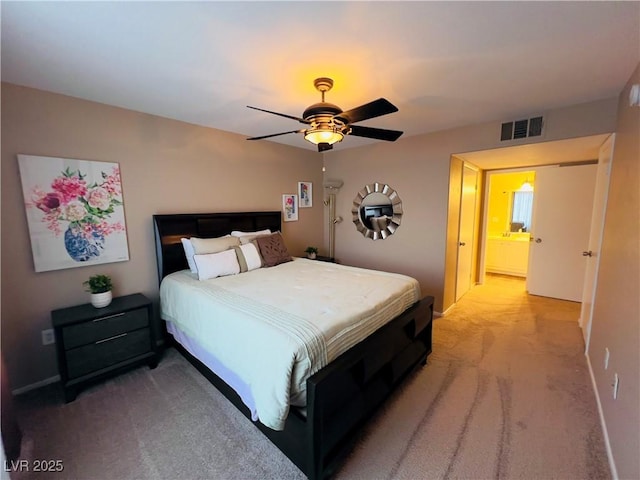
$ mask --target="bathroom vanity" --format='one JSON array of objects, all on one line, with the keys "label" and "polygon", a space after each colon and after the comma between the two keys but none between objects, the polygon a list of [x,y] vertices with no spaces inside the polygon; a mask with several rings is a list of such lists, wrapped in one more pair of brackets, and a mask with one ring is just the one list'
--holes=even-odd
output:
[{"label": "bathroom vanity", "polygon": [[485,270],[489,273],[495,273],[525,277],[527,272],[530,241],[530,233],[511,233],[508,235],[490,235],[487,239],[487,245],[485,255]]}]

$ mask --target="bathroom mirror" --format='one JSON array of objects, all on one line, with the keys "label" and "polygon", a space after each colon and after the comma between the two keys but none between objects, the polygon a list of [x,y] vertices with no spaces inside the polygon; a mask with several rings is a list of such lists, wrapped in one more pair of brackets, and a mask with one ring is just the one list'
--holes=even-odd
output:
[{"label": "bathroom mirror", "polygon": [[373,240],[384,239],[396,232],[401,222],[402,212],[402,203],[396,191],[386,184],[376,182],[372,184],[366,185],[363,189],[359,191],[354,200],[352,210],[353,221],[358,231],[364,236]]},{"label": "bathroom mirror", "polygon": [[530,231],[531,227],[534,191],[516,191],[512,193],[510,221],[508,232],[526,232]]}]

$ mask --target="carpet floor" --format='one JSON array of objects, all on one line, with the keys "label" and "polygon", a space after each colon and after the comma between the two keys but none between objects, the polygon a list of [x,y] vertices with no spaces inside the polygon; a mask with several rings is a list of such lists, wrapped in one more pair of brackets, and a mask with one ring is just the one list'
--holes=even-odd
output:
[{"label": "carpet floor", "polygon": [[[527,295],[523,280],[492,275],[484,285],[474,287],[445,317],[434,320],[434,348],[427,365],[409,378],[362,430],[351,451],[334,477],[339,479],[609,479],[610,475],[602,433],[578,324],[580,304]],[[65,469],[60,473],[10,472],[13,480],[36,478],[110,479],[303,479],[304,475],[175,350],[168,349],[156,370],[141,367],[83,391],[73,403],[65,404],[58,386],[51,386],[16,397],[19,423],[23,431],[22,460],[60,460]]]}]

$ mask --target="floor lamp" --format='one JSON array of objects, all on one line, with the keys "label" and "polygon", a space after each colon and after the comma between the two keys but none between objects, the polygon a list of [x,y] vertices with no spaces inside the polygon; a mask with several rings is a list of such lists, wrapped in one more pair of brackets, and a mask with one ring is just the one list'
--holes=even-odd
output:
[{"label": "floor lamp", "polygon": [[329,179],[324,182],[323,185],[327,192],[328,196],[324,201],[324,205],[329,207],[329,257],[333,259],[334,258],[335,240],[335,225],[343,220],[341,216],[336,217],[335,206],[335,196],[343,185],[343,180]]}]

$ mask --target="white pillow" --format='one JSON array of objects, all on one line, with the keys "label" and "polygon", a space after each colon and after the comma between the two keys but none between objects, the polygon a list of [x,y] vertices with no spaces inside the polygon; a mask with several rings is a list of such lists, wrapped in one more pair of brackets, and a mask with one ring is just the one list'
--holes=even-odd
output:
[{"label": "white pillow", "polygon": [[259,235],[271,234],[272,233],[270,229],[266,229],[262,230],[253,232],[233,231],[231,232],[231,236],[238,237],[240,237],[250,235],[256,236]]},{"label": "white pillow", "polygon": [[194,255],[194,260],[197,267],[197,271],[199,280],[205,280],[227,275],[234,275],[240,273],[240,268],[234,248],[222,252],[210,254],[198,254]]},{"label": "white pillow", "polygon": [[224,236],[226,237],[208,238],[191,238],[191,243],[194,249],[195,254],[206,254],[222,252],[240,244],[239,239],[231,236]]},{"label": "white pillow", "polygon": [[252,243],[255,239],[271,235],[272,234],[266,233],[261,233],[257,234],[255,234],[245,235],[240,237],[236,237],[239,239],[241,245]]},{"label": "white pillow", "polygon": [[260,268],[262,265],[262,259],[259,253],[257,247],[252,243],[247,244],[239,246],[234,248],[236,252],[240,266],[240,271],[243,272],[254,270]]},{"label": "white pillow", "polygon": [[193,246],[189,238],[181,238],[181,240],[185,254],[187,262],[192,273],[197,273],[197,268],[193,258],[195,253]]}]

